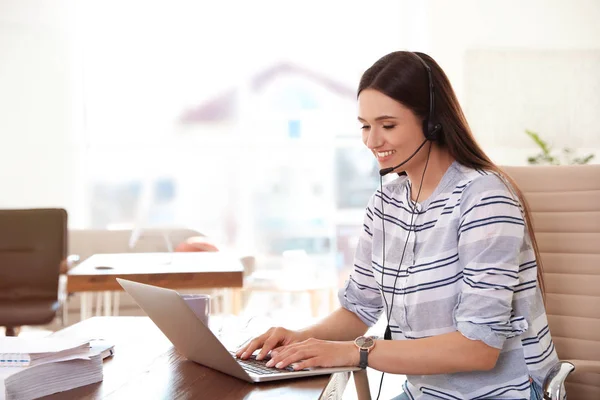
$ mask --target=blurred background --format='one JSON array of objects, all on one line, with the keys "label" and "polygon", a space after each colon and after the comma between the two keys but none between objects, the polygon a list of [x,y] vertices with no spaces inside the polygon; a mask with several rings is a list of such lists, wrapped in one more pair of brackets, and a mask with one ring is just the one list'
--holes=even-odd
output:
[{"label": "blurred background", "polygon": [[151,229],[177,227],[192,228],[225,246],[256,255],[258,269],[278,269],[284,254],[302,255],[291,261],[325,271],[340,285],[349,272],[365,205],[378,184],[375,160],[363,146],[356,117],[356,88],[362,72],[380,57],[394,50],[418,50],[432,55],[448,74],[478,141],[499,165],[599,162],[600,126],[597,121],[600,98],[600,2],[596,0],[471,0],[269,1],[184,1],[0,0],[0,208],[64,207],[69,213],[69,229]]}]

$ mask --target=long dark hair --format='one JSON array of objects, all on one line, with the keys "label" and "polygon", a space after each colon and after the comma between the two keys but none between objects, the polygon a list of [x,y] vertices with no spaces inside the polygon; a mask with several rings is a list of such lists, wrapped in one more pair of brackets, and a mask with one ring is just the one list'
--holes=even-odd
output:
[{"label": "long dark hair", "polygon": [[398,51],[386,55],[380,59],[364,73],[359,84],[358,94],[367,89],[374,89],[399,102],[411,110],[414,114],[423,119],[427,116],[429,105],[429,93],[427,72],[417,55],[431,68],[432,77],[435,87],[435,121],[441,123],[443,127],[443,132],[435,141],[441,147],[447,149],[451,156],[461,164],[470,168],[490,171],[500,176],[504,181],[510,184],[509,189],[517,195],[523,209],[523,214],[535,254],[538,268],[537,277],[542,293],[545,293],[542,262],[534,233],[528,205],[522,193],[514,181],[496,165],[489,158],[475,140],[451,85],[446,75],[434,59],[423,53],[417,53]]}]

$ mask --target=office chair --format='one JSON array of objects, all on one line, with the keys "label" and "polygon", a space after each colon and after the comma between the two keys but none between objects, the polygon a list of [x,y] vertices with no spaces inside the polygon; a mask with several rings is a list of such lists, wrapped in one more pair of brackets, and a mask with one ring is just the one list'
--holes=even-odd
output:
[{"label": "office chair", "polygon": [[[533,225],[542,259],[546,289],[546,306],[550,328],[557,353],[561,361],[547,376],[543,387],[546,399],[559,399],[563,382],[569,399],[600,399],[600,165],[578,165],[574,166],[546,166],[504,167],[504,171],[513,178],[523,193],[532,213]],[[565,383],[566,377],[575,370]]]},{"label": "office chair", "polygon": [[53,320],[59,308],[58,287],[61,262],[66,259],[67,243],[67,212],[62,209],[36,209],[18,210],[0,210],[0,326],[6,327],[6,336],[18,335],[18,329],[24,325],[45,325]]}]

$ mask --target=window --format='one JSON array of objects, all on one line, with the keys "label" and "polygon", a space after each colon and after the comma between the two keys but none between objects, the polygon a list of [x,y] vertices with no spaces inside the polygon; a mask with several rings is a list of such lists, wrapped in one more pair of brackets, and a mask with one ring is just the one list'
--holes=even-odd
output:
[{"label": "window", "polygon": [[[338,265],[347,258],[339,255],[351,250],[338,246],[339,231],[352,232],[352,226],[361,226],[363,209],[378,182],[374,159],[362,145],[356,115],[356,84],[365,66],[395,46],[396,24],[385,24],[375,33],[356,32],[356,24],[361,18],[360,7],[348,6],[348,19],[310,27],[295,19],[279,27],[280,32],[260,32],[253,11],[231,21],[235,26],[229,31],[211,21],[210,14],[227,11],[225,5],[192,3],[152,5],[130,1],[122,3],[81,2],[77,44],[82,80],[81,88],[85,114],[85,164],[88,205],[85,210],[89,227],[102,228],[117,226],[157,227],[178,225],[194,229],[232,246],[249,247],[262,254],[276,256],[287,250],[302,249],[326,266]],[[322,39],[333,29],[348,40],[348,47],[339,46],[335,52]],[[304,51],[307,41],[312,42],[311,51]],[[260,40],[264,35],[277,43]],[[355,45],[364,49],[358,57]],[[274,21],[264,21],[265,26],[273,26]],[[202,24],[194,16],[203,15]],[[388,1],[393,10],[396,2]]]}]

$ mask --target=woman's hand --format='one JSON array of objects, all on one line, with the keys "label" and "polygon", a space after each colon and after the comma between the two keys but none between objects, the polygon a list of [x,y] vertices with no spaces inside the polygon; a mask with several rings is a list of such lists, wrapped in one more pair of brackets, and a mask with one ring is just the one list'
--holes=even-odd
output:
[{"label": "woman's hand", "polygon": [[284,368],[291,364],[295,370],[316,367],[334,367],[359,366],[359,351],[353,342],[325,341],[311,338],[304,341],[284,346],[279,348],[272,353],[272,358],[266,365],[269,367]]},{"label": "woman's hand", "polygon": [[256,358],[256,360],[262,360],[272,350],[280,346],[284,346],[299,342],[306,339],[305,335],[299,332],[278,327],[276,328],[271,328],[265,333],[255,338],[248,343],[236,351],[236,356],[242,359],[246,359],[250,357],[256,349],[262,348]]}]

